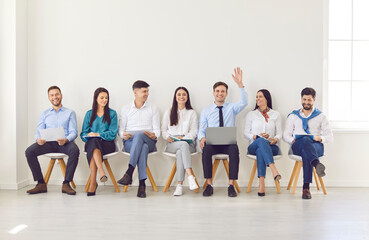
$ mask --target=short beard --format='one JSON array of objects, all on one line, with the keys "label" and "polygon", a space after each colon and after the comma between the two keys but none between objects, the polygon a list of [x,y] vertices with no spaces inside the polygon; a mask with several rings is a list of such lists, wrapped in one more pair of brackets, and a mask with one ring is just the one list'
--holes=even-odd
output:
[{"label": "short beard", "polygon": [[53,106],[57,107],[61,106],[61,101],[56,105],[52,103]]},{"label": "short beard", "polygon": [[313,106],[312,105],[308,107],[309,106],[305,106],[303,105],[304,110],[311,110]]}]

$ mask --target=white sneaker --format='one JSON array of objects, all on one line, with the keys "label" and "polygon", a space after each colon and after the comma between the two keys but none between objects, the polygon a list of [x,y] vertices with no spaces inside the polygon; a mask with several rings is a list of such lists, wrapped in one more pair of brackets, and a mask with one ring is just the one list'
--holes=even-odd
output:
[{"label": "white sneaker", "polygon": [[195,177],[193,175],[189,175],[191,176],[188,176],[189,188],[190,190],[194,190],[198,188],[198,186],[195,180]]},{"label": "white sneaker", "polygon": [[183,195],[182,185],[180,184],[178,184],[173,194],[175,196],[179,196]]}]

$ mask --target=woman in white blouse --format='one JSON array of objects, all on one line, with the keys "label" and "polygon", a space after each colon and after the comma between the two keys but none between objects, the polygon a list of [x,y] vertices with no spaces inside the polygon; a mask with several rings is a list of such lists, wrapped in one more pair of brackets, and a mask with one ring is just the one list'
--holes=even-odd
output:
[{"label": "woman in white blouse", "polygon": [[265,196],[265,183],[266,167],[269,166],[272,171],[274,179],[278,181],[282,178],[275,166],[273,156],[277,155],[279,151],[279,148],[276,143],[281,139],[282,135],[281,118],[280,114],[272,109],[272,99],[269,91],[265,89],[262,89],[257,92],[255,109],[247,114],[246,119],[244,135],[249,140],[250,144],[248,148],[248,154],[256,155],[257,159],[257,164],[259,183],[259,189],[258,196]]},{"label": "woman in white blouse", "polygon": [[192,190],[198,188],[194,177],[191,170],[191,153],[196,152],[195,141],[198,131],[198,122],[196,113],[192,108],[188,90],[184,87],[178,87],[175,91],[172,107],[165,112],[162,123],[162,137],[167,141],[166,152],[174,153],[176,154],[177,166],[178,184],[173,195],[176,196],[180,196],[183,194],[182,187],[185,175],[185,171],[188,175],[189,187]]}]

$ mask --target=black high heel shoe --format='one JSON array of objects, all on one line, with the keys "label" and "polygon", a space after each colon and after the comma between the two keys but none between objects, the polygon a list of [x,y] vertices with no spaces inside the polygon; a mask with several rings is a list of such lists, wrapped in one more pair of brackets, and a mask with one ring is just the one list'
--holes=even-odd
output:
[{"label": "black high heel shoe", "polygon": [[96,191],[98,187],[98,185],[96,182],[96,187],[94,192],[87,192],[87,196],[92,196],[96,195]]},{"label": "black high heel shoe", "polygon": [[263,193],[258,192],[258,196],[262,197],[265,196],[265,192]]}]

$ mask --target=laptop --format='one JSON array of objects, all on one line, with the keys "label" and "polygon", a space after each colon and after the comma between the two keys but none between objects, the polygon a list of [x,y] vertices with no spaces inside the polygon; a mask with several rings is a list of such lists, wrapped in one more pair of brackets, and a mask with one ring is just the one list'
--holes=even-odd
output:
[{"label": "laptop", "polygon": [[211,145],[225,145],[236,144],[237,142],[236,136],[237,137],[236,131],[236,127],[207,127],[206,130],[206,144]]}]

